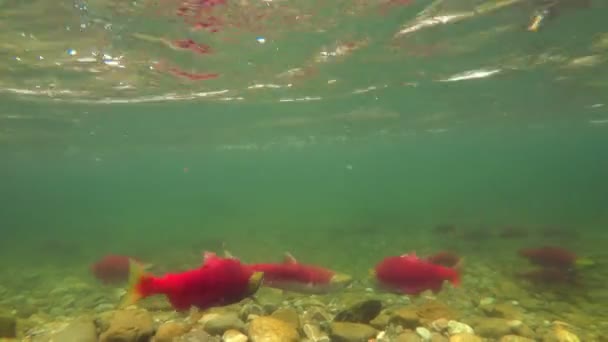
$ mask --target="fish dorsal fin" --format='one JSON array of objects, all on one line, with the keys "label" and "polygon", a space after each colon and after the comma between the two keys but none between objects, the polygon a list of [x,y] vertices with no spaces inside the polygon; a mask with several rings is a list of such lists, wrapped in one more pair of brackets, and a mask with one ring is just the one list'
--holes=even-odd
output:
[{"label": "fish dorsal fin", "polygon": [[205,264],[210,261],[214,259],[218,258],[216,254],[213,252],[208,251],[204,251],[203,254],[203,264]]},{"label": "fish dorsal fin", "polygon": [[224,250],[224,257],[227,258],[236,259],[236,258],[230,251],[226,250]]},{"label": "fish dorsal fin", "polygon": [[296,264],[298,263],[294,256],[290,253],[285,251],[284,258],[283,262],[286,264]]}]

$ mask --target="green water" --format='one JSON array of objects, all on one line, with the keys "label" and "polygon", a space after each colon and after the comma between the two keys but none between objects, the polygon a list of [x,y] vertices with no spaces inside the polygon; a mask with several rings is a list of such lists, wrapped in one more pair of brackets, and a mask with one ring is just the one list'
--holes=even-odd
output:
[{"label": "green water", "polygon": [[[475,1],[423,2],[383,10],[365,1],[308,2],[229,5],[224,19],[241,24],[212,35],[193,30],[173,15],[173,3],[90,1],[86,12],[69,2],[51,3],[0,1],[0,73],[0,267],[0,308],[13,309],[26,320],[32,312],[49,312],[61,302],[60,297],[44,300],[48,291],[74,284],[75,303],[62,306],[63,314],[77,316],[101,303],[115,303],[115,288],[100,285],[88,268],[107,253],[134,256],[153,264],[157,273],[199,266],[202,251],[229,252],[247,262],[279,261],[286,250],[307,263],[318,264],[356,276],[355,291],[370,287],[368,270],[386,256],[415,252],[422,256],[450,249],[466,259],[461,290],[441,292],[445,301],[477,302],[488,295],[505,301],[533,299],[550,304],[525,308],[539,320],[563,320],[584,328],[591,321],[605,321],[608,225],[608,112],[606,108],[608,34],[602,24],[608,12],[604,1],[558,0],[559,14],[535,33],[524,30],[533,12],[546,5],[541,1],[485,2],[490,11]],[[515,275],[532,267],[516,253],[521,247],[561,246],[596,262],[594,266],[580,271],[584,285],[528,284]],[[188,38],[213,46],[213,54],[199,55],[170,46],[172,40]],[[193,81],[171,74],[172,66],[184,72],[218,72],[218,79]],[[428,17],[448,21],[404,36],[397,32]],[[450,224],[458,228],[457,236],[439,233],[435,227]],[[112,54],[122,67],[100,60],[99,53]],[[244,20],[271,12],[275,21]],[[601,336],[602,325],[590,327],[590,336]],[[77,301],[93,293],[102,297],[97,301]],[[32,25],[27,24],[39,13],[50,13]],[[524,234],[505,237],[510,228]],[[476,71],[477,77],[466,78],[463,73]],[[452,23],[451,15],[465,16]]]}]

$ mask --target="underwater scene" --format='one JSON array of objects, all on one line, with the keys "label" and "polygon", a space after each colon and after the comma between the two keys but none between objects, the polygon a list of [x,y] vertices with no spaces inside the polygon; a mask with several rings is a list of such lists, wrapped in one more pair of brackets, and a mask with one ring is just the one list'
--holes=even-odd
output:
[{"label": "underwater scene", "polygon": [[223,341],[228,342],[493,342],[608,342],[608,2],[601,0],[107,0],[0,0],[0,341],[73,342]]}]

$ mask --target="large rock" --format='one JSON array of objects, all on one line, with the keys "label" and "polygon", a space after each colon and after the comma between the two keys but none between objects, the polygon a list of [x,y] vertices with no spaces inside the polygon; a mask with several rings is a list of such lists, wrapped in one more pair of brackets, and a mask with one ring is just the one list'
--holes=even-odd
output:
[{"label": "large rock", "polygon": [[85,318],[81,318],[71,322],[68,326],[56,333],[51,336],[51,341],[74,342],[97,342],[98,338],[95,325],[92,319]]},{"label": "large rock", "polygon": [[382,301],[374,299],[369,299],[356,303],[345,309],[341,311],[334,317],[334,321],[339,322],[369,323],[372,320],[379,314],[382,309]]},{"label": "large rock", "polygon": [[112,318],[106,331],[101,334],[99,341],[102,342],[148,342],[154,334],[153,320],[150,314],[146,310],[134,309],[130,310],[117,311]]},{"label": "large rock", "polygon": [[13,315],[0,313],[0,338],[15,338],[16,336],[16,327],[17,323],[16,319]]},{"label": "large rock", "polygon": [[335,342],[366,342],[377,335],[377,330],[370,326],[365,324],[346,322],[332,322],[330,327],[331,333],[331,340]]},{"label": "large rock", "polygon": [[294,326],[279,319],[267,316],[257,317],[250,322],[248,330],[248,334],[252,342],[294,342],[299,341],[299,334]]}]

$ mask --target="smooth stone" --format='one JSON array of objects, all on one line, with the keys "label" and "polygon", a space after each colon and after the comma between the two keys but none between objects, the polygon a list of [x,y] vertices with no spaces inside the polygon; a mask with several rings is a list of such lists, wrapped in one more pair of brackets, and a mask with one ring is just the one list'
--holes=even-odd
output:
[{"label": "smooth stone", "polygon": [[499,341],[500,342],[535,342],[535,340],[529,338],[516,335],[506,335],[502,337],[501,337]]},{"label": "smooth stone", "polygon": [[420,319],[415,310],[408,308],[402,308],[393,312],[390,319],[389,323],[402,326],[404,328],[409,328],[413,329],[420,325]]},{"label": "smooth stone", "polygon": [[245,326],[244,322],[240,320],[237,314],[233,312],[213,312],[204,315],[200,318],[198,322],[202,324],[203,329],[207,332],[212,335],[222,335],[226,331],[231,329],[241,331],[245,331]]},{"label": "smooth stone", "polygon": [[167,322],[159,326],[154,337],[154,342],[172,342],[174,339],[183,335],[187,332],[187,328],[183,324],[175,322]]},{"label": "smooth stone", "polygon": [[452,320],[451,320],[447,322],[447,330],[449,335],[453,335],[463,333],[474,334],[474,329],[468,325],[467,324]]},{"label": "smooth stone", "polygon": [[427,329],[423,327],[417,327],[415,331],[424,341],[430,341],[431,337],[432,337],[431,332]]},{"label": "smooth stone", "polygon": [[386,328],[389,324],[391,319],[391,315],[387,312],[383,312],[379,314],[379,315],[369,322],[370,325],[375,328],[379,330],[382,330]]},{"label": "smooth stone", "polygon": [[114,342],[118,341],[125,342],[135,342],[148,341],[154,334],[154,330],[152,317],[146,310],[137,309],[127,310],[117,311],[111,319],[108,329],[100,335],[99,342]]},{"label": "smooth stone", "polygon": [[254,319],[249,323],[248,334],[252,342],[295,342],[299,340],[299,335],[295,327],[290,324],[283,321],[282,320],[267,316],[262,316]]},{"label": "smooth stone", "polygon": [[578,336],[561,326],[556,326],[550,331],[542,337],[542,342],[581,342]]},{"label": "smooth stone", "polygon": [[[448,330],[450,321],[444,318],[441,318],[436,320],[431,323],[431,328],[435,331],[441,333],[442,333]],[[454,321],[454,322],[459,323],[459,322]]]},{"label": "smooth stone", "polygon": [[369,299],[356,303],[352,305],[348,308],[341,311],[334,317],[334,321],[339,322],[369,323],[372,320],[379,314],[382,309],[382,301],[374,299]]},{"label": "smooth stone", "polygon": [[472,334],[466,333],[459,333],[461,334],[457,334],[450,336],[449,341],[450,342],[481,342],[483,341],[481,337]]},{"label": "smooth stone", "polygon": [[271,314],[271,317],[281,320],[289,324],[295,328],[297,328],[296,329],[300,327],[300,319],[298,314],[296,310],[292,308],[280,308]]},{"label": "smooth stone", "polygon": [[500,318],[483,318],[478,320],[474,326],[474,331],[479,335],[488,338],[499,338],[505,335],[508,335],[512,333],[513,327],[509,324],[509,320],[504,319]]},{"label": "smooth stone", "polygon": [[174,342],[221,342],[221,337],[217,336],[212,336],[205,331],[201,328],[197,328],[191,330],[187,333],[174,340]]},{"label": "smooth stone", "polygon": [[328,335],[322,331],[320,327],[316,325],[312,324],[305,324],[302,328],[304,335],[312,342],[330,342],[330,339]]},{"label": "smooth stone", "polygon": [[366,342],[370,339],[376,336],[377,330],[370,326],[365,324],[348,322],[332,322],[330,326],[331,333],[330,337],[333,342]]},{"label": "smooth stone", "polygon": [[222,342],[246,342],[248,341],[248,337],[239,331],[237,330],[230,329],[230,330],[225,331],[222,337]]},{"label": "smooth stone", "polygon": [[439,333],[435,332],[432,333],[431,342],[449,342],[449,338]]},{"label": "smooth stone", "polygon": [[98,338],[95,325],[92,319],[81,318],[71,322],[63,329],[56,333],[51,336],[51,341],[79,342],[97,342]]}]

